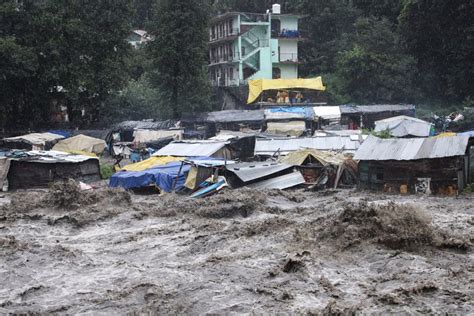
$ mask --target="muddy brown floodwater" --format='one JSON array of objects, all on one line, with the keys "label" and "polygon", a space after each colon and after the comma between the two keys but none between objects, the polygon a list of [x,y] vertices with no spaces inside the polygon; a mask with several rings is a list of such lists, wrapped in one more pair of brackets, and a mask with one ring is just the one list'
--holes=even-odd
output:
[{"label": "muddy brown floodwater", "polygon": [[390,196],[348,190],[323,192],[230,190],[202,200],[173,195],[157,196],[132,195],[123,191],[78,192],[72,184],[61,184],[43,192],[22,192],[0,195],[0,313],[45,314],[149,313],[172,314],[276,313],[281,312],[302,314],[347,313],[433,313],[474,314],[474,258],[473,253],[474,195],[455,198]]}]

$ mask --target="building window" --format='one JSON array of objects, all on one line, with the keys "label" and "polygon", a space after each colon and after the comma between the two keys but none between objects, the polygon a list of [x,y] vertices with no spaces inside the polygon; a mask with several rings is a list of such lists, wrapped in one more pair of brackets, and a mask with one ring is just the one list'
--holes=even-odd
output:
[{"label": "building window", "polygon": [[272,79],[280,79],[281,77],[281,69],[277,67],[273,67],[272,70]]}]

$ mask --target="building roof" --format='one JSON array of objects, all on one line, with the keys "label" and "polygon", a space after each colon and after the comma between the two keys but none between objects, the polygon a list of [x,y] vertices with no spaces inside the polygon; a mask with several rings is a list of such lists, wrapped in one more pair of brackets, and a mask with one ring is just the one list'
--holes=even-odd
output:
[{"label": "building roof", "polygon": [[293,165],[284,164],[276,162],[252,162],[250,163],[242,163],[230,165],[226,169],[231,172],[235,174],[238,178],[244,182],[247,182],[261,178],[289,169],[293,168]]},{"label": "building roof", "polygon": [[281,120],[296,119],[309,120],[313,120],[314,116],[313,108],[309,107],[301,107],[292,106],[288,107],[284,107],[268,108],[264,110],[265,118],[267,120]]},{"label": "building roof", "polygon": [[340,119],[341,115],[341,110],[339,106],[317,106],[312,108],[315,116],[318,117],[322,117],[320,118],[328,120],[335,119]]},{"label": "building roof", "polygon": [[467,136],[453,136],[437,138],[438,137],[422,138],[398,139],[381,139],[374,136],[369,136],[360,147],[357,151],[354,157],[355,160],[409,160],[426,159],[450,157],[457,156],[461,156],[465,155],[469,137]]},{"label": "building roof", "polygon": [[298,171],[294,171],[294,172],[265,180],[247,185],[248,188],[257,189],[259,190],[264,189],[279,189],[281,190],[289,188],[305,183],[305,180],[302,174]]},{"label": "building roof", "polygon": [[375,122],[375,131],[380,132],[386,130],[388,130],[392,136],[399,137],[411,136],[422,137],[426,137],[430,135],[432,124],[428,122],[415,118],[407,116],[402,115],[398,116],[381,120]]},{"label": "building roof", "polygon": [[264,111],[259,109],[257,110],[232,110],[218,111],[203,113],[184,113],[182,116],[182,122],[201,123],[228,123],[251,122],[260,122],[264,120]]},{"label": "building roof", "polygon": [[14,137],[4,138],[3,141],[6,142],[22,142],[27,143],[33,145],[44,145],[48,142],[53,142],[64,138],[65,137],[58,134],[50,133],[30,133],[32,134],[28,134]]},{"label": "building roof", "polygon": [[51,150],[49,151],[39,151],[35,150],[26,152],[26,156],[21,157],[17,158],[10,158],[11,160],[20,161],[32,162],[43,163],[77,163],[93,159],[98,161],[98,158],[96,157],[89,156],[77,154],[72,154],[64,152]]},{"label": "building roof", "polygon": [[410,104],[379,104],[375,105],[340,105],[341,114],[356,114],[371,113],[390,112],[411,111],[415,111],[415,106]]},{"label": "building roof", "polygon": [[142,121],[124,121],[116,124],[110,129],[113,131],[120,131],[140,129],[150,129],[155,130],[172,128],[176,126],[177,122],[173,120],[158,121],[152,120],[144,120]]},{"label": "building roof", "polygon": [[256,138],[255,151],[255,155],[272,155],[278,152],[282,155],[285,155],[291,152],[300,150],[301,149],[309,148],[321,150],[326,150],[339,151],[353,153],[360,147],[360,141],[349,136],[329,136],[325,137],[297,138],[278,138],[268,139],[264,138],[260,139]]},{"label": "building roof", "polygon": [[224,141],[176,141],[167,145],[156,152],[152,156],[166,156],[189,157],[210,157],[228,144]]}]

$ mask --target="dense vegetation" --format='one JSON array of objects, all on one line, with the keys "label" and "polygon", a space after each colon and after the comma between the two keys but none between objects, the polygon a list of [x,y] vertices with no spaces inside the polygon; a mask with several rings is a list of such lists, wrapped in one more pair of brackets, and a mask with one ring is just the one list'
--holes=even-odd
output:
[{"label": "dense vegetation", "polygon": [[[178,117],[182,111],[206,110],[212,107],[212,92],[206,79],[207,27],[210,16],[226,11],[264,12],[275,1],[261,0],[37,0],[4,0],[0,5],[0,126],[12,129],[51,125],[51,113],[56,111],[58,101],[66,106],[73,127],[107,123],[121,119],[161,118]],[[302,64],[300,70],[302,76],[322,75],[328,87],[329,101],[333,103],[352,103],[409,102],[444,108],[448,106],[472,106],[474,102],[472,79],[474,75],[472,56],[474,49],[474,1],[390,0],[280,0],[283,11],[303,14],[307,16],[301,24],[302,32],[308,39],[301,47]],[[153,42],[140,49],[132,49],[125,40],[133,28],[147,29],[155,38]]]}]

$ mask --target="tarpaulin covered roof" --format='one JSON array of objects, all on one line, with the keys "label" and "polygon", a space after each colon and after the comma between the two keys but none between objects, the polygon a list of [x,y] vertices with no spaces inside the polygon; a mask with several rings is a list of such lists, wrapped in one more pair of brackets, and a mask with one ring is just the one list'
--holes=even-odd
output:
[{"label": "tarpaulin covered roof", "polygon": [[153,156],[167,156],[190,157],[210,157],[212,156],[227,145],[227,142],[221,141],[177,141],[169,144],[157,151]]},{"label": "tarpaulin covered roof", "polygon": [[324,166],[329,164],[336,165],[340,165],[347,159],[343,154],[329,151],[322,151],[314,149],[305,149],[293,152],[292,152],[287,155],[283,157],[279,160],[280,162],[292,165],[301,165],[310,157],[311,157],[320,162]]},{"label": "tarpaulin covered roof", "polygon": [[238,178],[244,182],[247,182],[261,178],[289,169],[293,168],[293,166],[276,162],[252,162],[250,163],[243,163],[227,166],[227,170],[235,174]]},{"label": "tarpaulin covered roof", "polygon": [[4,138],[3,141],[6,142],[23,142],[34,145],[43,145],[43,146],[48,142],[53,142],[64,138],[65,137],[58,134],[52,133],[30,133],[32,134],[28,134],[14,137]]},{"label": "tarpaulin covered roof", "polygon": [[178,121],[170,120],[161,121],[147,120],[141,121],[124,121],[116,124],[110,129],[113,131],[120,131],[140,129],[150,129],[155,130],[164,129],[168,129],[176,126],[177,122]]},{"label": "tarpaulin covered roof", "polygon": [[271,108],[265,109],[265,120],[283,120],[294,119],[313,120],[314,116],[313,108],[309,107],[279,107],[275,108]]},{"label": "tarpaulin covered roof", "polygon": [[98,160],[98,158],[84,155],[65,153],[67,152],[56,151],[50,150],[52,151],[29,151],[24,153],[27,155],[19,158],[9,158],[13,160],[18,160],[30,162],[49,163],[77,163],[85,161],[92,159]]},{"label": "tarpaulin covered roof", "polygon": [[249,94],[247,103],[250,104],[257,100],[260,95],[263,91],[270,90],[298,89],[307,89],[324,91],[326,89],[322,82],[322,78],[320,76],[315,78],[305,79],[263,79],[249,80]]},{"label": "tarpaulin covered roof", "polygon": [[189,170],[190,166],[185,164],[186,165],[181,166],[182,162],[170,162],[170,163],[141,171],[121,171],[116,173],[110,178],[109,185],[111,187],[121,187],[125,189],[130,189],[146,187],[151,185],[155,185],[165,192],[171,192],[173,188],[173,183],[177,177],[175,189],[178,190],[184,186],[185,180],[185,175]]},{"label": "tarpaulin covered roof", "polygon": [[54,145],[53,150],[66,152],[77,151],[82,151],[90,153],[100,154],[104,151],[106,144],[104,140],[83,135],[78,135],[60,141]]},{"label": "tarpaulin covered roof", "polygon": [[183,138],[184,131],[182,130],[145,130],[139,129],[141,130],[135,130],[133,134],[134,138],[134,142],[139,143],[148,143],[157,141],[161,139],[171,137],[176,140],[179,140]]},{"label": "tarpaulin covered roof", "polygon": [[340,119],[341,115],[341,111],[339,106],[317,106],[312,108],[315,116],[318,117],[328,120]]},{"label": "tarpaulin covered roof", "polygon": [[256,139],[255,150],[255,155],[272,155],[277,152],[284,156],[290,152],[296,151],[301,149],[310,148],[321,150],[328,150],[348,152],[354,152],[360,147],[360,141],[353,139],[349,136],[329,136],[325,137],[297,138],[266,138]]},{"label": "tarpaulin covered roof", "polygon": [[304,133],[306,129],[306,125],[305,121],[292,121],[288,122],[268,122],[266,132],[277,135],[286,136],[300,136]]},{"label": "tarpaulin covered roof", "polygon": [[412,160],[423,159],[440,158],[465,155],[467,146],[469,140],[469,136],[455,136],[438,138],[434,137],[426,138],[396,139],[381,139],[374,136],[369,136],[359,148],[354,157],[355,160]]},{"label": "tarpaulin covered roof", "polygon": [[184,158],[177,157],[165,156],[161,157],[151,157],[145,160],[135,163],[124,166],[121,170],[128,171],[141,171],[166,164],[172,162],[180,161]]},{"label": "tarpaulin covered roof", "polygon": [[233,123],[256,122],[260,122],[264,120],[264,112],[261,108],[256,110],[230,110],[218,111],[203,113],[183,113],[181,120],[184,122],[199,123]]},{"label": "tarpaulin covered roof", "polygon": [[385,130],[389,131],[392,136],[399,137],[411,136],[422,137],[426,137],[430,135],[432,124],[428,122],[415,118],[407,116],[402,115],[398,116],[381,120],[375,122],[375,131],[378,132],[385,131]]},{"label": "tarpaulin covered roof", "polygon": [[406,111],[411,112],[414,116],[415,107],[414,105],[406,104],[378,104],[376,105],[340,105],[341,114],[360,114],[369,113],[392,112],[399,112]]}]

